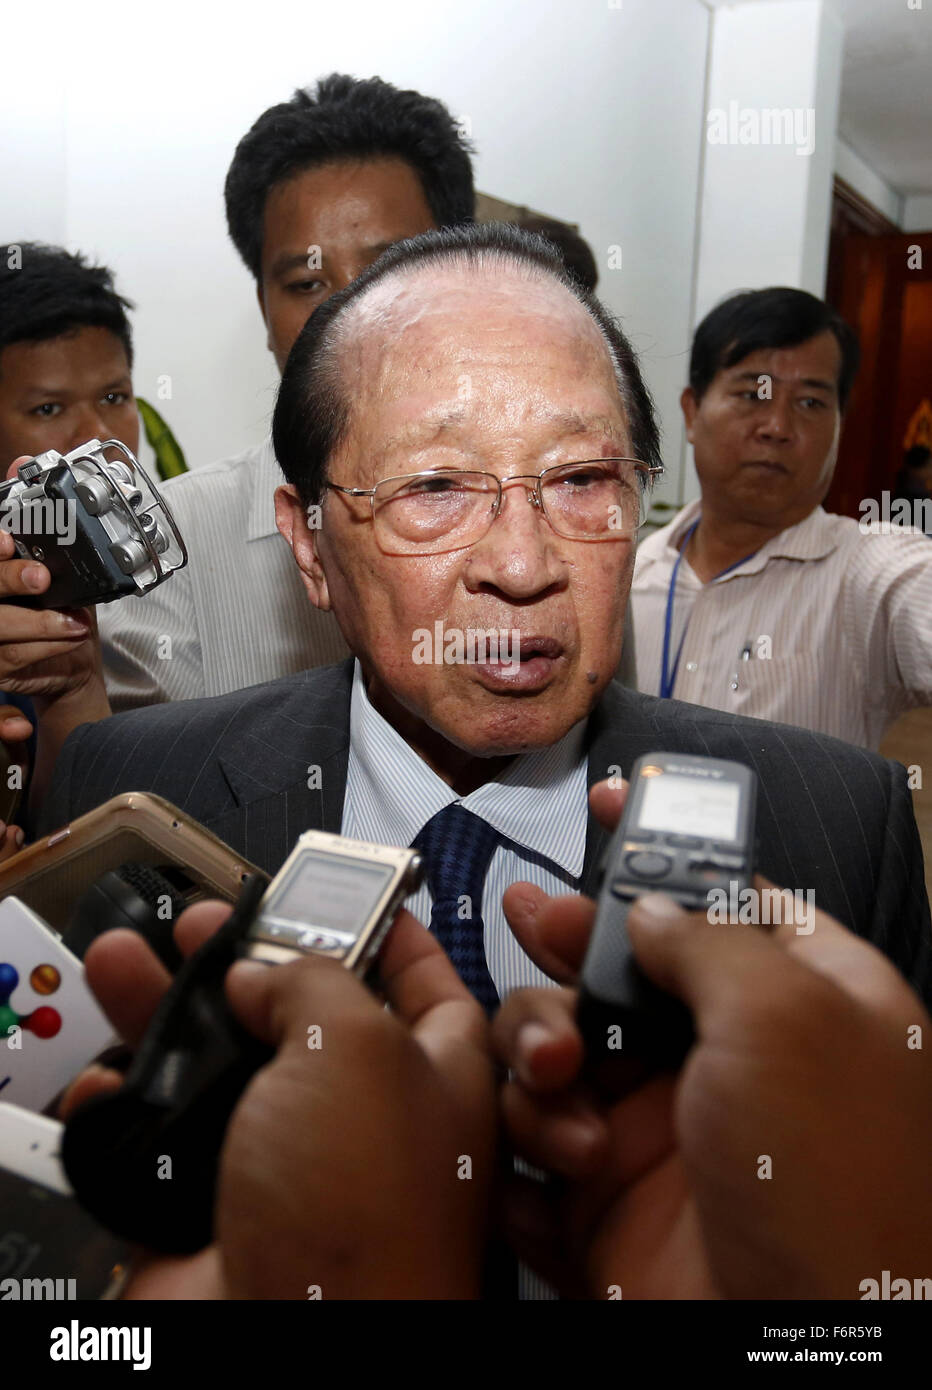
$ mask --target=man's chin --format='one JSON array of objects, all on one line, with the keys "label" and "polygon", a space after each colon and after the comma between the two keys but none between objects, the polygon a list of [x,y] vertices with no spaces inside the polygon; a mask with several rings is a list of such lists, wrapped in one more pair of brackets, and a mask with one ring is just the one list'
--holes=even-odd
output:
[{"label": "man's chin", "polygon": [[474,710],[472,719],[442,730],[444,736],[463,752],[475,758],[490,759],[512,757],[550,747],[557,743],[582,719],[586,718],[591,707],[564,706],[548,709],[537,706],[533,701],[506,700],[507,708],[479,712]]}]

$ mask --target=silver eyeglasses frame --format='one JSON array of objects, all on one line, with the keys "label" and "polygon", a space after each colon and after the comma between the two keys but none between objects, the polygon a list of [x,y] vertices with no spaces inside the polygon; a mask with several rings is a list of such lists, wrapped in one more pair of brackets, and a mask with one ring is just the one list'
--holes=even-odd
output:
[{"label": "silver eyeglasses frame", "polygon": [[[380,480],[373,488],[355,488],[328,481],[324,487],[352,497],[369,497],[371,516],[378,537],[378,527],[376,523],[376,495],[389,483],[407,483],[424,478],[441,477],[448,473],[492,480],[497,494],[484,529],[467,543],[434,549],[386,553],[417,554],[448,553],[474,545],[488,533],[501,511],[504,488],[512,483],[523,483],[530,502],[540,513],[554,532],[564,538],[589,543],[629,539],[632,534],[636,535],[646,519],[645,501],[649,483],[665,471],[662,466],[651,466],[636,458],[614,456],[573,461],[548,467],[539,474],[515,475],[502,479],[483,470],[459,469],[430,469],[408,474],[396,475]],[[547,475],[578,467],[583,468],[596,463],[631,463],[644,480],[641,490],[641,516],[633,533],[619,531],[613,534],[590,536],[569,535],[555,524],[545,505],[542,488]]]}]

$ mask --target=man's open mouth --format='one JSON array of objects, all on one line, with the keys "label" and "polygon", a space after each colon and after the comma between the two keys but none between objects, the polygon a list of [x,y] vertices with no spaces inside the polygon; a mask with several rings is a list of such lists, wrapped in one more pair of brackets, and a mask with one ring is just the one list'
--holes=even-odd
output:
[{"label": "man's open mouth", "polygon": [[525,636],[499,651],[497,660],[480,661],[477,665],[483,684],[492,689],[525,694],[533,693],[547,686],[553,679],[556,667],[564,653],[564,645],[556,639],[542,636]]}]

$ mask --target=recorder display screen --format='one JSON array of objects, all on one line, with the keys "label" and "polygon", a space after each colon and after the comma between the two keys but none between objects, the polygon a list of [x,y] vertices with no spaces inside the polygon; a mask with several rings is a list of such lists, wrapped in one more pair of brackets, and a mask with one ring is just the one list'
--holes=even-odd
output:
[{"label": "recorder display screen", "polygon": [[663,773],[651,778],[645,778],[639,817],[639,828],[664,832],[701,836],[708,839],[734,840],[737,834],[740,796],[740,787],[733,782]]},{"label": "recorder display screen", "polygon": [[299,926],[316,926],[324,929],[357,933],[368,920],[375,905],[395,873],[394,866],[374,864],[362,859],[346,859],[310,850],[304,852],[278,891],[263,905],[263,915]]}]

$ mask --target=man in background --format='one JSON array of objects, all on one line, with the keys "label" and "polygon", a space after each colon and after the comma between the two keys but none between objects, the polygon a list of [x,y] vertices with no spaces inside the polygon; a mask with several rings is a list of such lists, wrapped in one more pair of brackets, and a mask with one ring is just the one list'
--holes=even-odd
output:
[{"label": "man in background", "polygon": [[[254,280],[269,347],[281,372],[300,329],[319,306],[360,274],[387,246],[423,231],[473,220],[474,192],[469,147],[450,112],[438,101],[381,81],[333,74],[263,113],[238,145],[224,186],[229,234]],[[116,711],[159,701],[225,693],[340,659],[348,651],[334,619],[308,604],[289,548],[276,529],[273,497],[282,475],[268,438],[263,444],[170,481],[163,490],[188,547],[190,564],[162,588],[128,605],[114,605],[100,616],[107,686]]]},{"label": "man in background", "polygon": [[932,703],[932,552],[920,531],[877,526],[826,513],[821,506],[833,476],[843,415],[858,364],[859,347],[851,328],[824,302],[798,289],[773,288],[734,295],[714,309],[698,327],[692,348],[689,385],[680,397],[702,494],[639,546],[632,589],[639,687],[644,692],[808,728],[876,750],[886,729],[908,708]]},{"label": "man in background", "polygon": [[[0,477],[11,471],[15,460],[52,449],[64,454],[93,438],[117,438],[135,453],[138,449],[139,423],[131,377],[133,355],[128,302],[114,290],[112,271],[58,247],[22,241],[0,246]],[[72,727],[110,714],[98,658],[94,609],[43,610],[16,604],[16,598],[35,597],[47,590],[52,578],[45,564],[17,558],[11,534],[0,527],[0,596],[12,601],[0,605],[0,734],[8,752],[0,774],[0,791],[15,792],[26,779],[12,770],[33,762],[33,800],[40,792],[62,741]],[[38,744],[24,749],[38,723]],[[9,797],[4,817],[9,820],[15,798]]]}]

